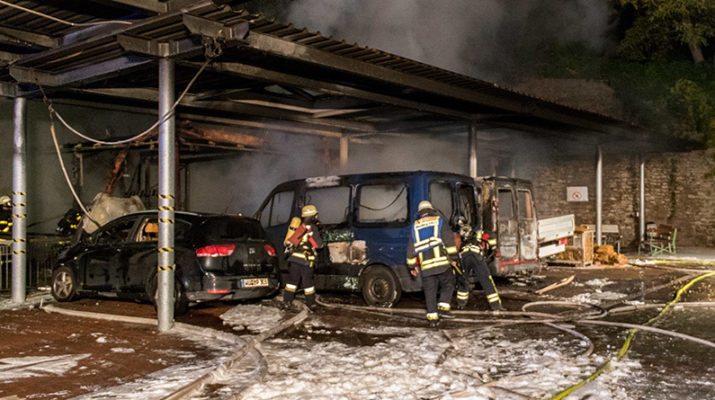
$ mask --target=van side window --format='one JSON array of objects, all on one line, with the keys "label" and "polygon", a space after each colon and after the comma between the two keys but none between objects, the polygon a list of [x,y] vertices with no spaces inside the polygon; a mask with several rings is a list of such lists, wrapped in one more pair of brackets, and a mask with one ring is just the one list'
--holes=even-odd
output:
[{"label": "van side window", "polygon": [[350,199],[350,187],[346,186],[338,186],[336,187],[328,187],[311,189],[306,192],[306,199],[305,203],[315,205],[319,213],[319,218],[322,223],[328,225],[341,224],[346,222],[349,209]]},{"label": "van side window", "polygon": [[499,218],[513,218],[513,204],[512,193],[511,189],[498,189],[498,214]]},{"label": "van side window", "polygon": [[407,186],[403,183],[396,184],[361,185],[358,194],[360,200],[358,212],[358,222],[367,223],[390,223],[407,221],[408,215]]},{"label": "van side window", "polygon": [[479,223],[478,218],[478,214],[475,196],[474,193],[474,188],[471,186],[459,186],[459,201],[460,205],[461,215],[466,218],[468,225],[475,226]]},{"label": "van side window", "polygon": [[519,214],[519,218],[528,219],[534,219],[533,210],[533,204],[532,199],[531,192],[527,190],[518,190],[517,194],[518,200]]},{"label": "van side window", "polygon": [[449,221],[453,214],[452,186],[447,182],[430,182],[429,192],[430,200],[434,207],[442,213],[444,217]]},{"label": "van side window", "polygon": [[288,223],[291,215],[294,196],[294,191],[285,191],[283,192],[279,192],[274,195],[261,212],[261,226],[268,227]]}]

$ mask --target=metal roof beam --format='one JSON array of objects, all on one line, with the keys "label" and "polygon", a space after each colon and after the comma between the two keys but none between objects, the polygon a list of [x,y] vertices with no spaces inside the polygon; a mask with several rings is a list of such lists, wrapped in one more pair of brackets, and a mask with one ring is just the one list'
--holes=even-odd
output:
[{"label": "metal roof beam", "polygon": [[[250,79],[257,79],[263,81],[283,84],[315,90],[339,96],[348,96],[379,103],[389,104],[464,119],[472,119],[472,114],[438,106],[431,105],[420,102],[377,93],[340,84],[315,80],[294,75],[239,63],[216,62],[208,66],[217,71],[230,73]],[[192,63],[196,67],[200,66]]]},{"label": "metal roof beam", "polygon": [[110,2],[132,7],[161,14],[177,10],[190,5],[196,2],[195,0],[123,0],[104,0]]},{"label": "metal roof beam", "polygon": [[[337,134],[344,130],[358,131],[362,132],[375,130],[371,124],[336,119],[320,118],[313,118],[306,114],[250,104],[246,104],[229,101],[208,101],[198,100],[190,94],[184,97],[179,106],[209,110],[213,110],[285,121],[292,121],[298,124],[303,124],[311,129],[321,130],[332,129],[330,136]],[[88,93],[153,102],[157,102],[158,94],[157,89],[135,88],[127,89],[77,89],[81,93]]]},{"label": "metal roof beam", "polygon": [[164,58],[165,57],[188,56],[199,54],[203,50],[203,46],[199,37],[191,37],[179,40],[165,41],[159,41],[128,34],[117,35],[117,41],[124,50],[145,55]]},{"label": "metal roof beam", "polygon": [[[455,86],[388,68],[337,55],[308,46],[299,44],[269,35],[253,31],[247,38],[248,45],[255,49],[290,59],[326,66],[381,81],[395,84],[442,96],[447,96],[471,103],[482,105],[553,121],[598,131],[603,129],[603,123],[607,118],[602,116],[572,109],[559,105],[541,102],[531,97],[504,90],[509,96],[491,95],[487,93]],[[579,113],[583,116],[569,115],[569,113]],[[602,120],[595,123],[591,118]],[[495,90],[500,90],[495,86],[489,86]]]},{"label": "metal roof beam", "polygon": [[154,61],[145,57],[131,56],[122,56],[120,57],[57,74],[49,73],[32,68],[15,65],[10,65],[10,75],[19,82],[25,82],[32,83],[43,86],[49,86],[54,87],[80,83],[84,84],[118,75],[129,69],[138,68]]},{"label": "metal roof beam", "polygon": [[246,21],[240,21],[236,23],[228,25],[221,22],[208,19],[198,16],[190,14],[182,14],[182,22],[191,33],[197,35],[205,36],[220,40],[226,43],[236,43],[243,40],[249,32],[249,23]]},{"label": "metal roof beam", "polygon": [[28,43],[39,46],[49,48],[53,48],[59,46],[61,43],[61,39],[57,39],[49,36],[6,26],[0,25],[0,34],[10,39],[11,42],[20,41],[18,42]]}]

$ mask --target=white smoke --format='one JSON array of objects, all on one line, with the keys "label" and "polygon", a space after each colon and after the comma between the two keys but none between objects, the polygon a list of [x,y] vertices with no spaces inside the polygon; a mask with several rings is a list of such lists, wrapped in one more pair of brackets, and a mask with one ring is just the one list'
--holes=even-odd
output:
[{"label": "white smoke", "polygon": [[512,73],[522,73],[529,68],[529,57],[540,57],[549,45],[580,42],[597,49],[603,45],[608,19],[608,5],[606,0],[458,0],[442,1],[420,0],[361,0],[297,0],[292,2],[283,18],[288,22],[340,39],[375,48],[457,72],[463,73],[485,80],[502,80]]}]

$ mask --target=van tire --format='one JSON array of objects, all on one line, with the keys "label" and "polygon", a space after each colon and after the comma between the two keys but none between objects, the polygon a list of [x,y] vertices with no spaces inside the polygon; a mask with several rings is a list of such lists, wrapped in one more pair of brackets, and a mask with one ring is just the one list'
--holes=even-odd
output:
[{"label": "van tire", "polygon": [[400,300],[401,294],[401,288],[399,282],[394,274],[387,267],[381,266],[373,266],[366,269],[362,274],[362,294],[365,301],[368,305],[388,308],[394,306]]}]

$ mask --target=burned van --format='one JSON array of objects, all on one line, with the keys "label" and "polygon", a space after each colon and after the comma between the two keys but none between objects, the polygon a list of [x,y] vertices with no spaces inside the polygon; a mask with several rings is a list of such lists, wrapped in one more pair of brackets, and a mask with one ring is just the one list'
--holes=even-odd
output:
[{"label": "burned van", "polygon": [[[371,305],[389,306],[398,302],[402,292],[421,291],[421,280],[413,278],[407,271],[405,259],[408,243],[411,239],[411,226],[417,214],[418,202],[429,199],[447,221],[454,226],[459,216],[464,216],[471,225],[479,225],[477,193],[474,180],[468,176],[430,171],[411,172],[377,173],[306,178],[279,184],[264,201],[255,215],[267,232],[272,242],[281,247],[292,217],[299,216],[302,205],[312,204],[317,207],[323,228],[322,233],[326,248],[320,251],[315,269],[315,285],[318,290],[336,290],[361,291],[366,302]],[[286,266],[282,264],[282,274],[287,274]]]},{"label": "burned van", "polygon": [[480,177],[477,181],[479,185],[479,199],[483,230],[497,236],[498,241],[497,246],[498,250],[494,262],[489,263],[492,275],[501,276],[511,275],[518,272],[525,272],[537,270],[541,267],[538,257],[537,230],[538,224],[531,182],[527,180],[505,177]]}]

